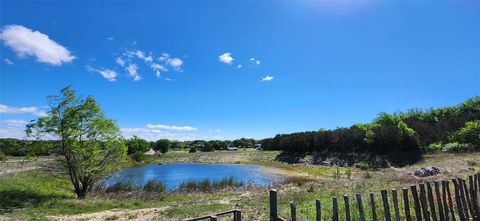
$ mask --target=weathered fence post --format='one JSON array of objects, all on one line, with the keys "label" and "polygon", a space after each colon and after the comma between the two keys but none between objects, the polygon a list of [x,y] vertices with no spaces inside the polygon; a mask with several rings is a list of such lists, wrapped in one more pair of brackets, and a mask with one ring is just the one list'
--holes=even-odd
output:
[{"label": "weathered fence post", "polygon": [[211,216],[210,217],[210,221],[217,221],[217,219],[218,221],[217,216],[213,215]]},{"label": "weathered fence post", "polygon": [[391,192],[392,190],[392,198],[394,206],[395,219],[396,221],[400,221],[401,217],[400,219],[399,206],[398,201],[398,197],[396,189],[392,189]]},{"label": "weathered fence post", "polygon": [[270,214],[270,221],[277,221],[278,219],[277,202],[277,190],[273,189],[272,188],[269,192]]},{"label": "weathered fence post", "polygon": [[316,221],[321,221],[321,203],[319,199],[317,199],[316,202]]},{"label": "weathered fence post", "polygon": [[445,217],[444,212],[442,201],[442,195],[440,193],[440,188],[439,183],[436,179],[434,182],[434,184],[435,192],[437,204],[439,213],[439,217],[440,221],[445,221]]},{"label": "weathered fence post", "polygon": [[463,209],[461,197],[459,189],[459,184],[458,184],[456,179],[452,179],[453,185],[454,183],[455,194],[455,198],[457,206],[457,213],[458,211],[460,221],[466,221],[466,217],[464,213],[464,209]]},{"label": "weathered fence post", "polygon": [[477,220],[476,214],[475,207],[473,204],[472,200],[470,196],[471,195],[471,191],[468,188],[465,180],[462,179],[463,188],[465,193],[465,196],[469,210],[473,220]]},{"label": "weathered fence post", "polygon": [[428,198],[429,203],[430,207],[430,210],[432,218],[433,221],[437,221],[436,211],[434,203],[432,187],[430,182],[427,182]]},{"label": "weathered fence post", "polygon": [[372,221],[377,221],[376,208],[374,198],[374,193],[370,193],[370,201],[372,216]]},{"label": "weathered fence post", "polygon": [[415,210],[416,220],[418,221],[422,221],[422,213],[421,211],[419,199],[416,185],[413,185],[409,188],[411,188],[412,198],[413,196]]},{"label": "weathered fence post", "polygon": [[381,193],[383,204],[385,219],[387,221],[391,221],[390,213],[390,209],[388,200],[387,191],[385,190],[381,190]]},{"label": "weathered fence post", "polygon": [[236,209],[235,211],[234,209],[234,221],[241,221],[241,211],[240,209]]},{"label": "weathered fence post", "polygon": [[477,194],[476,187],[474,179],[474,176],[469,176],[469,187],[471,199],[473,206],[474,211],[476,216],[476,218],[480,220],[480,209],[478,203],[478,199]]},{"label": "weathered fence post", "polygon": [[349,199],[347,195],[344,195],[343,198],[344,198],[345,212],[345,220],[347,221],[351,221],[350,214],[350,212]]},{"label": "weathered fence post", "polygon": [[449,221],[449,210],[447,202],[446,187],[446,181],[444,180],[442,180],[442,204],[444,209],[444,213],[445,221]]},{"label": "weathered fence post", "polygon": [[290,204],[291,217],[291,221],[295,221],[297,220],[296,211],[296,206],[294,201],[291,201]]},{"label": "weathered fence post", "polygon": [[470,205],[468,204],[467,203],[465,192],[463,188],[463,180],[459,178],[457,178],[457,182],[460,193],[460,197],[462,202],[462,207],[463,207],[466,220],[470,220],[469,215],[469,209]]},{"label": "weathered fence post", "polygon": [[453,201],[451,196],[450,187],[450,183],[448,180],[444,182],[446,182],[447,195],[448,199],[448,207],[450,211],[449,214],[450,212],[453,221],[456,221],[455,213],[453,207]]},{"label": "weathered fence post", "polygon": [[357,193],[356,195],[356,199],[359,213],[360,219],[360,221],[365,221],[365,217],[363,205],[361,195]]},{"label": "weathered fence post", "polygon": [[428,210],[427,201],[426,193],[425,189],[425,185],[422,183],[423,184],[419,184],[420,190],[420,201],[423,213],[423,218],[424,216],[425,221],[429,221],[430,219],[430,215]]},{"label": "weathered fence post", "polygon": [[405,220],[407,221],[411,221],[410,208],[410,206],[408,194],[408,189],[406,188],[402,188],[403,199],[405,214]]},{"label": "weathered fence post", "polygon": [[335,197],[333,197],[332,200],[333,211],[332,218],[333,221],[337,221],[339,220],[338,211],[338,207],[337,198]]}]

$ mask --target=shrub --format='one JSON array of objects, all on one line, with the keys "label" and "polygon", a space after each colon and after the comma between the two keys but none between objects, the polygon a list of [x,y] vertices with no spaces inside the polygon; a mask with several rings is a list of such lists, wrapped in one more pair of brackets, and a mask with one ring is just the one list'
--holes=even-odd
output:
[{"label": "shrub", "polygon": [[372,174],[368,171],[367,170],[364,174],[364,178],[367,179],[368,179],[372,178]]},{"label": "shrub", "polygon": [[7,156],[2,152],[0,150],[0,161],[2,162],[7,160]]},{"label": "shrub", "polygon": [[347,178],[347,179],[351,179],[352,173],[352,169],[349,167],[348,167],[345,172],[345,174]]},{"label": "shrub", "polygon": [[132,159],[138,162],[144,161],[146,158],[145,154],[144,153],[139,151],[140,152],[136,152],[132,155]]},{"label": "shrub", "polygon": [[136,185],[131,182],[127,181],[128,182],[118,182],[114,184],[107,187],[106,186],[105,192],[109,193],[128,192],[136,191],[142,189],[137,185]]},{"label": "shrub", "polygon": [[450,140],[461,143],[466,143],[480,147],[480,120],[477,120],[475,121],[466,122],[464,127],[461,128],[452,135],[452,139]]},{"label": "shrub", "polygon": [[165,188],[165,183],[161,181],[153,180],[148,180],[143,187],[143,191],[148,192],[165,192],[166,186]]},{"label": "shrub", "polygon": [[197,152],[197,149],[195,147],[191,147],[189,150],[189,153],[193,153]]},{"label": "shrub", "polygon": [[354,167],[355,165],[355,167],[360,169],[363,170],[367,170],[371,168],[370,164],[367,162],[362,162],[364,161],[355,163]]},{"label": "shrub", "polygon": [[475,146],[471,144],[467,143],[459,143],[456,142],[452,143],[448,143],[444,145],[443,151],[448,152],[466,152],[473,151],[475,148]]}]

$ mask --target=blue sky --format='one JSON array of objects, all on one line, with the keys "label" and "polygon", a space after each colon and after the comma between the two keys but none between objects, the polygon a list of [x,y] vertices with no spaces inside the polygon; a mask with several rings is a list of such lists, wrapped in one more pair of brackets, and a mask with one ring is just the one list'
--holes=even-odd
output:
[{"label": "blue sky", "polygon": [[70,84],[80,95],[93,95],[99,102],[108,117],[114,118],[126,137],[136,134],[150,140],[165,138],[180,140],[201,139],[233,139],[242,137],[265,138],[277,134],[348,126],[352,124],[370,122],[379,112],[403,110],[414,107],[425,108],[455,105],[480,93],[480,2],[474,1],[209,1],[154,2],[150,1],[115,2],[31,1],[0,1],[1,50],[0,79],[0,137],[22,137],[23,123],[44,114],[47,95],[56,94],[62,88]]}]

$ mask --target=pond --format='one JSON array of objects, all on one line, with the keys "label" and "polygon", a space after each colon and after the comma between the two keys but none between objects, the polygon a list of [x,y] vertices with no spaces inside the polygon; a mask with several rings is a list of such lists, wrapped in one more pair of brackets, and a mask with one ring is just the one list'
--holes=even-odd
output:
[{"label": "pond", "polygon": [[166,164],[162,165],[152,164],[146,166],[126,168],[116,173],[111,177],[105,180],[104,184],[108,186],[119,182],[130,182],[139,185],[143,185],[149,180],[160,180],[164,182],[168,191],[172,190],[178,187],[181,183],[189,180],[200,181],[208,178],[211,181],[218,181],[224,178],[232,177],[237,181],[241,181],[244,183],[266,186],[280,181],[284,176],[284,170],[283,172],[279,169],[257,165],[237,164],[211,164],[189,163],[177,163],[175,164]]}]

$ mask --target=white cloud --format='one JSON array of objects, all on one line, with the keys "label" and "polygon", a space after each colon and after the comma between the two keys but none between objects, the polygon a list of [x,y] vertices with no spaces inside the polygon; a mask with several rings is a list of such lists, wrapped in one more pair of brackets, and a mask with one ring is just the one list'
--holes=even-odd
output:
[{"label": "white cloud", "polygon": [[4,26],[0,34],[0,40],[20,57],[35,56],[38,62],[47,63],[56,66],[61,65],[64,63],[69,63],[75,58],[68,49],[49,38],[49,36],[38,31],[34,31],[21,25],[8,25]]},{"label": "white cloud", "polygon": [[260,65],[261,64],[260,60],[252,57],[252,58],[249,59],[249,62],[252,64],[256,65]]},{"label": "white cloud", "polygon": [[149,63],[153,61],[153,57],[152,59],[151,55],[147,56],[145,54],[143,51],[137,50],[137,52],[135,52],[135,54],[137,57],[138,58],[145,61],[147,63]]},{"label": "white cloud", "polygon": [[157,129],[170,130],[187,131],[195,131],[199,129],[189,126],[174,126],[170,125],[154,124],[147,124],[147,128],[152,129]]},{"label": "white cloud", "polygon": [[12,65],[15,63],[10,60],[11,59],[6,58],[5,57],[4,62],[7,64]]},{"label": "white cloud", "polygon": [[25,135],[24,129],[19,127],[14,127],[9,126],[5,127],[0,127],[0,138],[9,138],[24,139],[26,138]]},{"label": "white cloud", "polygon": [[[177,130],[171,128],[183,128],[186,126],[175,126],[161,125],[161,126],[149,124],[147,127],[135,128],[121,128],[122,135],[127,139],[133,137],[134,135],[150,141],[153,141],[161,139],[165,139],[182,141],[193,140],[200,140],[222,139],[219,135],[219,130],[210,130],[202,132],[196,129],[192,131],[191,126],[189,130]],[[167,126],[166,128],[163,126]]]},{"label": "white cloud", "polygon": [[266,77],[262,77],[261,80],[262,81],[270,81],[274,79],[274,77],[272,76],[264,76]]},{"label": "white cloud", "polygon": [[20,108],[15,107],[11,107],[6,105],[0,104],[0,113],[7,114],[23,114],[27,113],[35,115],[40,117],[44,117],[48,114],[44,111],[36,107],[18,107]]},{"label": "white cloud", "polygon": [[173,58],[171,59],[167,59],[166,63],[172,67],[176,70],[180,70],[182,65],[183,65],[183,61],[181,59],[177,58]]},{"label": "white cloud", "polygon": [[232,54],[228,52],[227,52],[223,54],[218,57],[219,61],[220,61],[226,64],[232,64],[232,63],[234,59],[232,56]]},{"label": "white cloud", "polygon": [[100,74],[106,79],[109,81],[116,81],[117,73],[115,71],[108,69],[97,69],[92,67],[88,65],[86,67],[87,71],[91,72],[95,72]]},{"label": "white cloud", "polygon": [[168,71],[164,66],[157,63],[152,63],[150,66],[155,72],[156,77],[159,78],[160,78],[160,76],[161,72]]},{"label": "white cloud", "polygon": [[27,121],[23,120],[7,119],[8,120],[3,120],[2,122],[9,126],[16,127],[21,127],[26,125],[27,123]]},{"label": "white cloud", "polygon": [[116,60],[116,63],[123,67],[125,66],[125,61],[120,57],[119,56]]},{"label": "white cloud", "polygon": [[239,64],[237,65],[237,69],[239,69],[243,67],[241,66],[243,65]]},{"label": "white cloud", "polygon": [[114,37],[107,37],[106,40],[111,41],[115,40],[114,39]]},{"label": "white cloud", "polygon": [[162,53],[162,55],[157,59],[160,61],[165,61],[169,59],[170,57],[171,56],[167,53]]},{"label": "white cloud", "polygon": [[127,72],[128,70],[129,76],[134,78],[134,81],[138,81],[141,80],[141,76],[138,74],[137,69],[138,71],[138,66],[135,64],[129,64],[126,68]]}]

